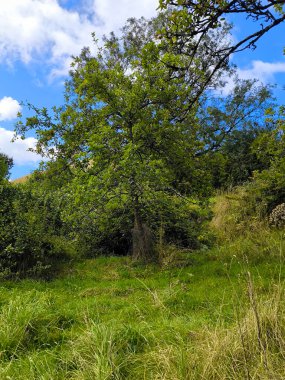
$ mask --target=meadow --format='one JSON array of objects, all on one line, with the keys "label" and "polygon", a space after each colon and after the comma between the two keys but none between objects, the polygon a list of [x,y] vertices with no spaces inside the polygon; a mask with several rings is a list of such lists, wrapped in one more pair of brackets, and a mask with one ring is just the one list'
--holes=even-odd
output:
[{"label": "meadow", "polygon": [[183,251],[168,247],[168,259],[161,265],[133,263],[129,257],[108,257],[91,259],[71,264],[63,269],[55,278],[48,281],[38,280],[0,281],[0,378],[17,380],[94,379],[102,380],[115,379],[163,379],[176,380],[205,379],[221,380],[232,379],[284,379],[285,318],[284,279],[285,273],[283,263],[285,248],[284,234],[279,231],[271,231],[264,228],[210,249],[197,252]]}]

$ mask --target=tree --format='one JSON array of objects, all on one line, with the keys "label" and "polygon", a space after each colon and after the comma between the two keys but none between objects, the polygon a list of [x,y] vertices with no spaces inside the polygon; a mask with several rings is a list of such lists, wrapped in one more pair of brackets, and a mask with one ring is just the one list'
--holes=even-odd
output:
[{"label": "tree", "polygon": [[[160,9],[170,9],[172,13],[169,23],[165,24],[161,32],[168,38],[170,45],[175,45],[178,52],[189,56],[188,63],[183,67],[177,67],[177,71],[187,70],[187,65],[191,65],[202,43],[208,55],[214,58],[215,64],[209,65],[203,84],[199,86],[199,90],[194,101],[198,100],[200,96],[216,74],[228,61],[231,54],[250,48],[254,48],[261,37],[269,31],[285,21],[285,11],[284,0],[270,0],[265,2],[261,0],[250,0],[246,1],[240,0],[160,0]],[[229,40],[227,46],[223,45],[213,47],[210,43],[205,43],[205,36],[214,31],[222,27],[226,18],[233,15],[243,15],[248,19],[254,21],[257,26],[256,31],[248,35],[243,36],[240,40],[236,41],[236,39]]]},{"label": "tree", "polygon": [[263,202],[265,211],[269,213],[278,205],[285,202],[285,151],[284,147],[285,133],[285,107],[281,105],[278,109],[270,108],[266,111],[267,121],[271,126],[271,129],[260,134],[253,145],[253,151],[261,161],[267,160],[268,168],[255,173],[254,180],[256,190]]},{"label": "tree", "polygon": [[[12,159],[3,153],[0,153],[0,259],[3,252],[12,241],[13,237],[13,223],[15,218],[15,214],[13,208],[13,203],[15,196],[15,192],[11,185],[7,179],[9,173],[9,169],[11,168],[13,163]],[[3,260],[1,260],[0,267],[0,272],[2,272],[2,268],[5,267],[5,262],[3,266]]]},{"label": "tree", "polygon": [[13,185],[7,181],[0,188],[0,276],[10,277],[41,276],[54,274],[57,267],[63,260],[70,259],[76,248],[72,241],[70,241],[68,234],[60,217],[59,198],[55,196],[55,192],[47,192],[32,181],[21,185]]},{"label": "tree", "polygon": [[242,183],[250,178],[254,170],[259,170],[264,169],[268,166],[268,162],[259,158],[252,148],[253,143],[259,136],[265,132],[269,132],[272,127],[266,122],[265,111],[270,107],[275,106],[270,87],[260,84],[255,80],[237,80],[233,89],[227,96],[223,95],[205,93],[201,100],[198,114],[202,137],[206,144],[207,148],[202,153],[204,154],[208,153],[208,168],[212,170],[214,187],[223,187],[234,186]]},{"label": "tree", "polygon": [[[196,87],[200,73],[200,59],[197,54],[197,66],[177,75],[166,62],[181,65],[185,63],[186,57],[178,56],[170,51],[167,44],[157,39],[157,31],[165,20],[165,15],[151,21],[131,19],[125,27],[121,40],[113,34],[104,38],[102,47],[97,46],[97,52],[93,57],[88,49],[84,49],[79,57],[74,59],[69,81],[66,84],[65,103],[63,107],[53,109],[52,115],[47,110],[29,106],[35,113],[24,122],[18,122],[17,132],[22,135],[29,129],[35,129],[37,136],[37,152],[51,157],[53,161],[62,162],[77,174],[73,182],[73,194],[79,194],[78,190],[85,185],[92,188],[92,194],[95,198],[91,211],[98,214],[107,209],[119,208],[126,204],[130,207],[133,224],[133,255],[135,259],[151,260],[155,257],[152,241],[152,232],[149,228],[147,210],[159,204],[162,198],[171,203],[171,196],[185,199],[190,194],[196,194],[191,185],[183,189],[183,195],[176,185],[176,172],[189,171],[198,166],[198,154],[203,148],[203,141],[197,137],[199,129],[196,116],[197,107],[188,108],[189,100],[196,91],[191,75],[197,72]],[[192,176],[203,177],[203,173],[197,169]]]},{"label": "tree", "polygon": [[[7,180],[9,171],[13,165],[13,160],[4,154],[0,154],[0,277],[5,277],[26,276],[30,275],[34,276],[51,275],[49,269],[52,267],[53,274],[58,265],[73,254],[76,248],[69,239],[68,232],[65,228],[60,216],[60,203],[61,199],[55,190],[51,191],[51,184],[46,181],[39,186],[39,179],[44,176],[34,174],[27,183],[19,184],[15,185]],[[61,177],[60,181],[65,181]],[[59,180],[55,183],[58,185]]]},{"label": "tree", "polygon": [[6,154],[2,153],[0,153],[0,181],[9,177],[10,171],[13,165],[13,159],[8,157]]}]

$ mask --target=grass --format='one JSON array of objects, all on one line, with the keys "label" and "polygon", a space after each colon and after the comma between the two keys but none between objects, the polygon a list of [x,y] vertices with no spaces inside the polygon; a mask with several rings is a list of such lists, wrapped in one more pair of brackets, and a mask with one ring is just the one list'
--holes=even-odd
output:
[{"label": "grass", "polygon": [[27,176],[23,176],[16,179],[12,181],[13,184],[17,184],[26,183],[29,179],[32,176],[30,175],[25,175]]},{"label": "grass", "polygon": [[219,238],[219,245],[211,249],[198,252],[177,251],[174,247],[161,248],[164,266],[142,265],[132,262],[126,257],[103,257],[75,263],[64,269],[57,278],[47,282],[31,280],[0,281],[0,380],[161,380],[280,380],[285,378],[285,273],[284,266],[285,238],[284,231],[270,230],[265,224],[243,214],[240,204],[243,198],[241,193],[217,197],[214,206],[215,216],[211,224]]},{"label": "grass", "polygon": [[246,237],[242,240],[230,241],[207,252],[194,253],[188,252],[180,253],[179,268],[171,264],[163,268],[153,265],[144,266],[132,263],[128,258],[109,257],[83,261],[65,269],[59,278],[49,282],[26,280],[0,283],[0,379],[26,380],[39,379],[96,379],[101,380],[122,379],[167,379],[171,380],[204,379],[222,380],[231,379],[285,379],[284,358],[285,322],[283,254],[285,248],[282,233],[268,232]]}]

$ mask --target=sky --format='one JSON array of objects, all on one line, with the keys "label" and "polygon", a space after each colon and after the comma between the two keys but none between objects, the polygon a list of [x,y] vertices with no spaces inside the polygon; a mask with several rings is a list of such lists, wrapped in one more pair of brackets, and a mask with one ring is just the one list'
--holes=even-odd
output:
[{"label": "sky", "polygon": [[[148,18],[156,15],[158,0],[10,0],[1,2],[0,14],[0,150],[13,158],[14,162],[11,179],[17,178],[29,173],[38,167],[41,157],[26,150],[35,146],[36,140],[32,134],[23,140],[18,140],[12,143],[14,125],[19,111],[26,112],[21,106],[21,102],[29,102],[36,106],[49,108],[63,103],[64,82],[67,78],[72,56],[78,55],[84,46],[92,46],[92,31],[99,38],[113,30],[117,33],[124,24],[127,18],[144,16]],[[249,50],[235,55],[232,60],[237,66],[238,73],[241,78],[256,78],[265,83],[276,84],[275,95],[280,103],[285,103],[285,58],[283,51],[285,44],[285,24],[266,34],[254,51]],[[250,21],[239,18],[234,18],[233,38],[238,38],[252,29],[253,25]],[[228,83],[227,91],[232,86]]]}]

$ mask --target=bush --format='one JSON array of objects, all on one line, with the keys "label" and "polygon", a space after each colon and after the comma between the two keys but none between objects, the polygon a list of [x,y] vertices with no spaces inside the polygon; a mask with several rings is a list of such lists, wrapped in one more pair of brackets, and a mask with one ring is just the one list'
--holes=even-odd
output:
[{"label": "bush", "polygon": [[[100,254],[106,254],[125,255],[129,253],[132,247],[133,211],[130,203],[127,198],[124,203],[119,203],[115,197],[112,201],[106,203],[103,207],[97,205],[98,203],[92,192],[84,187],[76,196],[72,193],[67,193],[63,207],[63,217],[65,221],[70,227],[73,232],[74,238],[85,256],[96,256]],[[163,230],[163,239],[165,243],[193,249],[199,248],[203,245],[211,245],[213,238],[207,227],[211,214],[209,207],[205,204],[200,204],[194,200],[172,195],[166,195],[161,193],[159,197],[156,193],[154,198],[145,199],[143,205],[142,218],[144,223],[151,232],[157,242],[161,234],[161,227]]]},{"label": "bush", "polygon": [[0,235],[0,271],[3,277],[24,276],[37,276],[48,275],[51,268],[53,272],[59,263],[73,253],[73,246],[68,242],[67,235],[60,217],[60,210],[56,206],[56,199],[54,199],[53,194],[35,193],[26,185],[15,187],[7,182],[2,188],[0,195],[1,208],[0,221],[1,230]]}]

